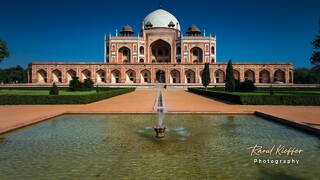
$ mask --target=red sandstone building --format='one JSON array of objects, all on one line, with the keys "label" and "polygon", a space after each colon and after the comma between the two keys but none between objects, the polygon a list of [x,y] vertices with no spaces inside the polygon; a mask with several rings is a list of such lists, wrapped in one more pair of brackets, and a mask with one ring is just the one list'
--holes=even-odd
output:
[{"label": "red sandstone building", "polygon": [[[57,83],[67,83],[75,76],[79,77],[81,81],[87,78],[91,78],[96,84],[139,84],[158,83],[181,84],[197,84],[201,83],[201,74],[204,67],[204,63],[210,63],[210,69],[212,84],[224,83],[226,71],[226,63],[216,63],[216,37],[202,35],[202,32],[194,25],[190,26],[184,37],[180,29],[180,25],[177,19],[170,13],[162,9],[159,9],[146,16],[142,23],[141,30],[136,37],[132,28],[126,24],[118,35],[105,38],[105,57],[103,63],[36,63],[34,62],[29,64],[29,82],[43,84],[56,82]],[[293,82],[293,67],[292,63],[233,63],[235,78],[241,81],[247,80],[251,80],[256,83],[284,83],[288,84]]]}]

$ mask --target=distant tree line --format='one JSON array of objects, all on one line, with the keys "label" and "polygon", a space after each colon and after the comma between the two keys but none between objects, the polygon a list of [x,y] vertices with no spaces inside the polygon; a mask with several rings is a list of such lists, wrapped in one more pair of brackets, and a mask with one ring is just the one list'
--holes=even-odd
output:
[{"label": "distant tree line", "polygon": [[[314,67],[310,68],[301,68],[295,69],[294,74],[294,83],[301,84],[311,84],[320,83],[320,29],[319,32],[314,41],[311,43],[313,47],[313,52],[310,59],[311,64],[315,65]],[[320,20],[319,22],[319,27],[320,25]]]},{"label": "distant tree line", "polygon": [[25,69],[20,66],[15,66],[17,67],[14,67],[3,69],[0,68],[0,83],[3,84],[21,83],[27,83],[28,79],[27,78],[27,69]]},{"label": "distant tree line", "polygon": [[299,84],[319,84],[320,82],[320,73],[319,64],[318,66],[311,68],[298,68],[294,70],[294,83]]}]

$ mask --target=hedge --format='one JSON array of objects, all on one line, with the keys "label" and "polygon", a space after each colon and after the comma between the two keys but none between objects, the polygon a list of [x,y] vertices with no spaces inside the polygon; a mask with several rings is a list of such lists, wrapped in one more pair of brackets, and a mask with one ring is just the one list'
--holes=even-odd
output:
[{"label": "hedge", "polygon": [[210,97],[222,99],[228,101],[239,104],[241,104],[241,100],[240,96],[236,95],[228,94],[229,93],[218,92],[207,90],[206,92],[204,89],[192,88],[188,88],[188,91],[201,95]]},{"label": "hedge", "polygon": [[[273,87],[275,86],[272,87],[274,91],[320,91],[320,88],[316,87]],[[212,87],[208,88],[208,90],[215,91],[225,91],[225,88],[223,87],[215,87],[211,88]],[[268,91],[269,93],[270,87],[257,87],[256,91]]]},{"label": "hedge", "polygon": [[115,89],[107,91],[102,91],[98,93],[85,95],[0,95],[0,105],[30,105],[59,104],[86,104],[90,103],[109,98],[123,94],[134,91],[136,89],[134,88],[118,88],[120,89]]},{"label": "hedge", "polygon": [[197,94],[229,101],[237,104],[250,105],[316,105],[320,105],[320,96],[318,95],[235,95],[222,92],[206,91],[204,89],[192,88],[188,88],[189,91]]},{"label": "hedge", "polygon": [[[43,87],[1,87],[0,85],[0,90],[49,90],[51,86]],[[99,90],[104,91],[106,90],[119,89],[119,88],[104,87],[100,87],[99,85]],[[69,90],[69,87],[58,87],[60,91],[61,90]],[[83,89],[83,91],[96,90],[96,87],[92,87],[94,88],[87,89]]]}]

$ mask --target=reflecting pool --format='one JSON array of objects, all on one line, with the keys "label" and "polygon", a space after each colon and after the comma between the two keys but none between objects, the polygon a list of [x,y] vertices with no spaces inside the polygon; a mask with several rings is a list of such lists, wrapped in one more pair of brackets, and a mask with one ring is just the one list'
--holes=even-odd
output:
[{"label": "reflecting pool", "polygon": [[[154,138],[155,133],[152,127],[157,123],[157,114],[101,114],[99,115],[66,115],[59,117],[0,136],[0,179],[140,179],[194,179],[198,180],[203,179],[318,179],[320,175],[320,142],[319,138],[273,122],[251,115],[223,115],[201,114],[166,114],[164,124],[168,127],[165,138],[161,139]],[[259,145],[269,149],[275,146],[295,147],[303,150],[301,154],[288,155],[264,154],[252,156],[249,147]],[[254,164],[255,159],[268,160],[299,160],[299,164],[271,164],[264,163]]]}]

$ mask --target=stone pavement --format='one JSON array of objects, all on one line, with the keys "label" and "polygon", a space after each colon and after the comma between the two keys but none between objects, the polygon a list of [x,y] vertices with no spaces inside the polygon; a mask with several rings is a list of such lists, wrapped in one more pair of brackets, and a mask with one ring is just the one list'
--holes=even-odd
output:
[{"label": "stone pavement", "polygon": [[257,111],[274,116],[296,122],[307,124],[310,126],[320,129],[320,106],[295,106],[273,105],[242,105],[232,104],[225,102],[220,101],[195,94],[186,91],[178,90],[167,90],[164,94],[164,98],[168,112],[201,112],[224,113],[252,113]]},{"label": "stone pavement", "polygon": [[156,97],[157,91],[155,90],[136,90],[136,91],[97,102],[85,105],[16,105],[0,106],[0,134],[7,131],[30,124],[43,120],[48,119],[48,118],[66,113],[117,113],[115,112],[122,113],[126,112],[129,113],[144,113],[153,112],[153,109]]},{"label": "stone pavement", "polygon": [[[119,96],[86,105],[22,105],[0,106],[0,134],[8,131],[62,114],[67,113],[152,113],[157,94],[157,90],[153,89],[151,90],[138,90]],[[320,129],[320,106],[273,106],[269,105],[261,106],[228,104],[228,103],[208,98],[184,91],[185,90],[164,90],[164,101],[168,112],[191,113],[199,113],[203,112],[218,113],[251,113],[258,111],[278,117],[301,123],[305,123],[313,127]]]}]

